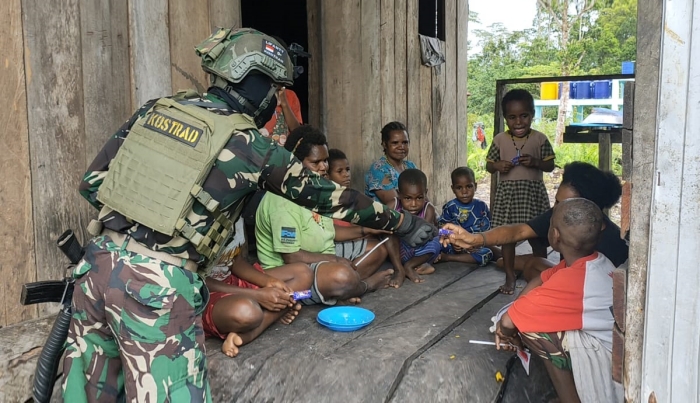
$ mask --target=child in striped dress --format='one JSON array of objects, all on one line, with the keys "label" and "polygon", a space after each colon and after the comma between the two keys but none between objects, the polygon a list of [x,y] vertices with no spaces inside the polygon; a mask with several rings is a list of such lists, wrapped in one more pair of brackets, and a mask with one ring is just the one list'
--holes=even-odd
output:
[{"label": "child in striped dress", "polygon": [[[499,180],[494,203],[492,207],[493,215],[492,225],[495,227],[505,225],[524,223],[548,210],[550,206],[549,199],[543,180],[543,172],[551,172],[554,168],[555,153],[546,135],[531,128],[534,111],[534,101],[531,93],[521,89],[515,89],[508,92],[504,97],[501,104],[508,130],[495,136],[487,155],[486,169],[491,173],[499,172]],[[506,294],[513,294],[515,285],[514,261],[515,257],[515,244],[507,244],[502,246],[503,263],[506,274],[506,280],[500,291]],[[535,240],[530,242],[535,256],[546,257],[546,249],[543,242]]]}]

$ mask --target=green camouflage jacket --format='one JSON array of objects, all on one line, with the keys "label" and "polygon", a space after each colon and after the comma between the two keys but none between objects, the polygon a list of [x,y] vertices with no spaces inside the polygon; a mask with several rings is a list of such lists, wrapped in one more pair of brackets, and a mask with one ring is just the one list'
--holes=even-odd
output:
[{"label": "green camouflage jacket", "polygon": [[[263,137],[256,129],[243,132],[235,132],[219,155],[215,164],[202,187],[217,201],[232,221],[236,221],[245,202],[260,186],[322,215],[378,229],[393,230],[399,226],[400,214],[381,204],[375,202],[354,190],[348,189],[341,190],[339,186],[305,169],[300,161],[293,157],[291,153],[268,138]],[[153,249],[205,264],[203,258],[185,238],[179,236],[171,237],[128,220],[123,215],[104,207],[97,199],[97,194],[107,172],[110,162],[115,156],[133,124],[148,113],[156,100],[151,100],[140,108],[108,141],[89,167],[79,187],[80,193],[95,207],[102,210],[99,217],[105,227],[115,231],[128,234],[135,240]],[[207,232],[213,220],[209,212],[196,201],[193,210],[186,219],[203,234]],[[206,93],[199,101],[222,101]],[[211,108],[212,113],[229,114],[229,111]]]}]

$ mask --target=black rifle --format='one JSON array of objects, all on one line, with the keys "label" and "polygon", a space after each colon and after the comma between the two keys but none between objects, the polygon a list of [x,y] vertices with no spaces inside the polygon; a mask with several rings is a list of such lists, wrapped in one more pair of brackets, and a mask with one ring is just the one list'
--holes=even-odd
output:
[{"label": "black rifle", "polygon": [[[56,379],[59,362],[64,351],[72,313],[71,304],[75,279],[69,276],[62,280],[54,281],[44,281],[26,284],[23,287],[20,302],[24,305],[29,305],[48,302],[59,302],[63,305],[55,321],[38,360],[32,390],[34,401],[38,403],[49,403]],[[72,230],[67,230],[57,240],[58,247],[68,258],[72,266],[78,263],[82,258],[84,251]]]}]

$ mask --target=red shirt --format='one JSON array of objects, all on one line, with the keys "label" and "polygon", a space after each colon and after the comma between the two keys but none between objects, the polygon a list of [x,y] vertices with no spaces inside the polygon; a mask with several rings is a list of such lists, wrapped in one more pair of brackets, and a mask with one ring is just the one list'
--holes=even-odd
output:
[{"label": "red shirt", "polygon": [[[265,124],[264,128],[260,131],[263,136],[272,138],[281,145],[284,146],[289,130],[284,119],[282,108],[279,103],[272,118]],[[301,113],[301,107],[300,102],[295,92],[289,89],[285,89],[286,98],[289,106],[297,120],[301,124],[303,123]]]},{"label": "red shirt", "polygon": [[541,273],[542,285],[516,300],[507,312],[520,332],[552,332],[572,330],[582,330],[599,339],[610,351],[612,347],[612,332],[614,321],[610,308],[612,304],[612,272],[615,267],[604,255],[596,252],[591,255],[577,260],[570,266],[566,268],[566,262],[562,261],[556,266]]}]

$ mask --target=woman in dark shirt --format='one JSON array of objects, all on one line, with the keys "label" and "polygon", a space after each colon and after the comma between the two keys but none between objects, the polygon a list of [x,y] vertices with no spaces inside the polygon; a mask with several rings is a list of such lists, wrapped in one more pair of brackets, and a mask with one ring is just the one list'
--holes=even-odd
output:
[{"label": "woman in dark shirt", "polygon": [[[622,188],[619,180],[612,172],[604,172],[589,164],[581,162],[574,162],[565,166],[561,184],[557,192],[555,204],[566,199],[578,197],[590,200],[597,204],[599,208],[604,209],[613,206],[620,199]],[[552,208],[527,223],[503,226],[479,234],[472,234],[461,231],[459,227],[448,225],[444,226],[455,233],[449,237],[449,242],[463,248],[477,248],[485,246],[495,246],[535,238],[542,238],[546,244],[552,213]],[[624,263],[628,257],[628,246],[626,241],[620,237],[620,228],[606,216],[604,216],[605,227],[602,233],[596,250],[605,255],[617,267]],[[542,271],[554,266],[553,262],[530,255],[516,256],[515,269],[524,271],[524,277],[528,280],[538,275]]]}]

